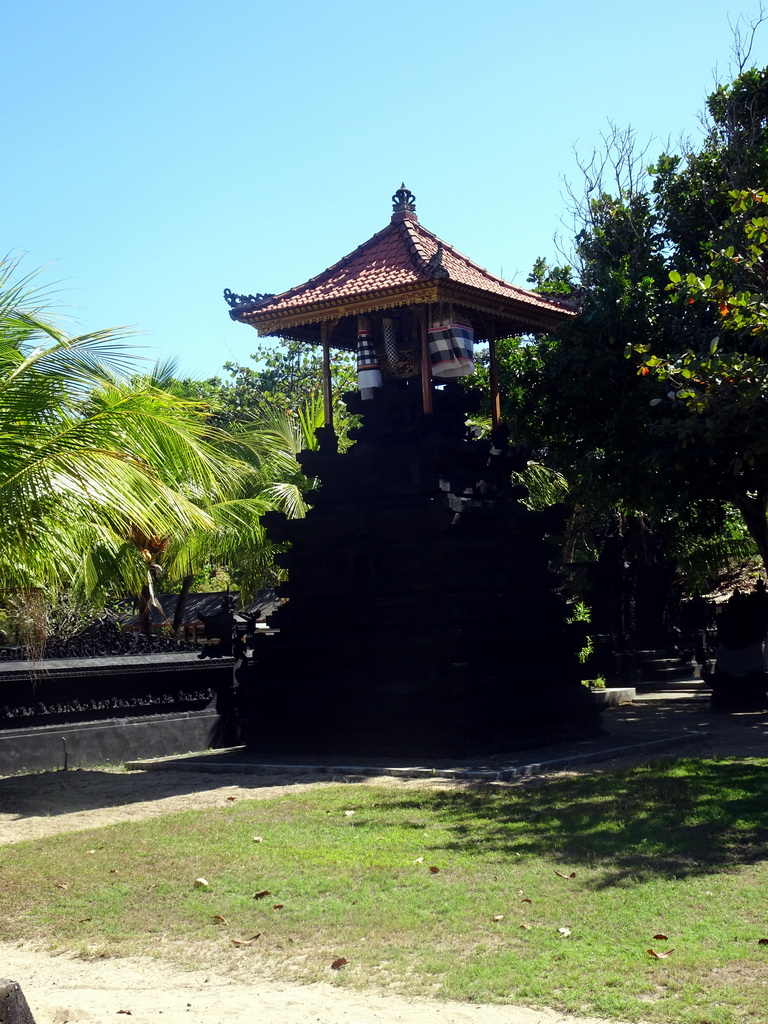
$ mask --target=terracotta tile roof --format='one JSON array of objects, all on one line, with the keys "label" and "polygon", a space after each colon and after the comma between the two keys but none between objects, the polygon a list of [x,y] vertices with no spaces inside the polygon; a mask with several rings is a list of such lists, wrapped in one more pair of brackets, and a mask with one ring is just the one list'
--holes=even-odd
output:
[{"label": "terracotta tile roof", "polygon": [[460,297],[469,304],[481,299],[484,308],[492,307],[524,323],[529,315],[532,327],[552,324],[577,312],[569,303],[515,286],[488,272],[422,226],[413,212],[394,213],[390,224],[341,260],[310,280],[283,293],[243,304],[231,310],[231,317],[242,322],[273,326],[284,317],[294,323],[299,315],[306,312],[305,322],[323,320],[323,309],[336,309],[340,305],[371,299],[371,308],[387,306],[389,299],[394,305],[408,291],[418,292],[421,286],[438,285],[441,294],[459,291]]}]

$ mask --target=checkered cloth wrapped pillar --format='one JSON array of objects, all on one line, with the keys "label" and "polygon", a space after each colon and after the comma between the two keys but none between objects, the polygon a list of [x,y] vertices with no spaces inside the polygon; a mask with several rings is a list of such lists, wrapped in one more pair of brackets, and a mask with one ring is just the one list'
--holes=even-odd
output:
[{"label": "checkered cloth wrapped pillar", "polygon": [[372,342],[368,320],[364,317],[358,317],[357,350],[358,387],[365,397],[368,390],[382,386],[382,376],[377,356]]},{"label": "checkered cloth wrapped pillar", "polygon": [[432,376],[436,378],[450,378],[467,375],[474,372],[473,349],[474,351],[473,329],[467,325],[459,323],[435,326],[429,329],[429,350]]},{"label": "checkered cloth wrapped pillar", "polygon": [[397,371],[399,358],[396,337],[395,324],[393,318],[383,318],[382,323],[384,346],[387,362],[392,371]]}]

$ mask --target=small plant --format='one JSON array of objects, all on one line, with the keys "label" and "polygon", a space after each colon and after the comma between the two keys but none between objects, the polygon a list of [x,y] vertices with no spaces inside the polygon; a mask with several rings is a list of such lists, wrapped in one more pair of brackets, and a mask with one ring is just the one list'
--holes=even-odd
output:
[{"label": "small plant", "polygon": [[604,689],[606,686],[606,680],[601,674],[599,676],[593,679],[588,679],[582,680],[583,685],[591,689]]},{"label": "small plant", "polygon": [[[579,622],[589,623],[591,620],[591,610],[583,601],[579,600],[572,607],[572,613],[570,617],[567,621],[569,624]],[[590,656],[594,651],[593,641],[591,636],[584,636],[584,646],[578,651],[577,656],[580,663],[585,664]]]},{"label": "small plant", "polygon": [[591,621],[591,610],[583,601],[579,600],[572,607],[572,615],[567,621],[570,623],[580,621],[587,622],[587,623]]}]

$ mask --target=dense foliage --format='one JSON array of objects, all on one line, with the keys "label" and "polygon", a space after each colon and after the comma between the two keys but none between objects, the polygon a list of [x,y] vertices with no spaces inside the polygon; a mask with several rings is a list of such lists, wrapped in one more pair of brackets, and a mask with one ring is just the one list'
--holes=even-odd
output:
[{"label": "dense foliage", "polygon": [[[263,343],[252,355],[255,367],[228,362],[224,368],[229,374],[229,380],[212,382],[218,407],[217,421],[223,424],[247,425],[269,408],[295,411],[316,403],[322,392],[322,354],[316,347],[294,341],[282,343]],[[331,352],[331,368],[334,404],[338,416],[343,416],[343,407],[340,401],[341,395],[357,387],[355,362],[351,353],[337,350]]]},{"label": "dense foliage", "polygon": [[85,612],[126,593],[138,595],[145,620],[155,604],[158,581],[190,583],[196,573],[226,567],[244,595],[274,580],[273,551],[259,522],[262,512],[278,508],[293,516],[305,514],[301,491],[306,486],[294,458],[297,451],[311,443],[320,413],[317,400],[291,414],[273,404],[237,427],[236,434],[216,423],[220,407],[216,385],[176,380],[171,366],[140,374],[120,332],[112,330],[71,338],[46,314],[44,297],[35,292],[30,278],[19,277],[17,260],[6,260],[0,269],[0,539],[0,587],[17,623],[27,618],[38,632],[45,620],[42,596],[80,622]]},{"label": "dense foliage", "polygon": [[701,148],[679,155],[664,154],[643,174],[627,143],[632,133],[611,136],[604,165],[616,168],[616,188],[611,192],[598,173],[580,210],[582,225],[574,242],[580,287],[572,287],[572,268],[549,268],[539,260],[531,279],[541,290],[571,291],[581,304],[581,316],[534,344],[517,340],[506,343],[503,372],[508,416],[515,424],[517,436],[534,444],[546,461],[565,475],[583,519],[600,518],[610,509],[652,515],[664,528],[669,547],[681,552],[695,540],[734,538],[733,508],[768,565],[768,375],[766,371],[768,219],[764,186],[768,173],[768,69],[742,70],[733,83],[719,87],[708,99],[708,131]]}]

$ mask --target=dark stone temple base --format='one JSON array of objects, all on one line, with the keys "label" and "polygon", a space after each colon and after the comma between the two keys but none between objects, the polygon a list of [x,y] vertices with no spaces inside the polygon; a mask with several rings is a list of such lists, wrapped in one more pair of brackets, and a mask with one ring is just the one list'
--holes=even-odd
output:
[{"label": "dark stone temple base", "polygon": [[552,744],[604,735],[589,704],[589,693],[585,690],[586,700],[570,701],[570,691],[564,704],[558,704],[558,699],[566,694],[551,693],[550,715],[542,716],[540,697],[535,696],[527,708],[524,701],[519,702],[510,717],[497,705],[492,714],[477,714],[472,709],[465,715],[455,701],[453,718],[436,712],[433,707],[413,708],[394,698],[356,701],[340,694],[336,700],[315,702],[302,698],[303,706],[291,708],[291,719],[286,721],[286,702],[260,705],[260,722],[244,721],[240,736],[249,755],[331,755],[337,760],[370,756],[420,758],[447,756],[458,758],[545,747]]},{"label": "dark stone temple base", "polygon": [[558,554],[546,535],[560,531],[563,510],[529,511],[521,502],[526,490],[511,483],[510,474],[526,465],[525,452],[509,446],[501,430],[491,439],[476,439],[465,425],[467,396],[456,384],[436,392],[434,414],[421,413],[419,389],[404,384],[375,391],[372,401],[348,395],[347,406],[364,417],[351,450],[339,455],[331,432],[322,435],[320,450],[301,454],[303,472],[321,482],[307,497],[312,507],[304,520],[288,520],[274,512],[264,519],[271,539],[292,545],[280,558],[290,577],[279,593],[289,599],[268,622],[280,632],[255,638],[253,656],[238,670],[238,705],[241,742],[256,752],[333,751],[348,754],[459,755],[551,743],[555,740],[600,735],[600,709],[580,682],[576,652],[583,644],[583,631],[566,624],[567,607],[548,562]]}]

